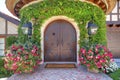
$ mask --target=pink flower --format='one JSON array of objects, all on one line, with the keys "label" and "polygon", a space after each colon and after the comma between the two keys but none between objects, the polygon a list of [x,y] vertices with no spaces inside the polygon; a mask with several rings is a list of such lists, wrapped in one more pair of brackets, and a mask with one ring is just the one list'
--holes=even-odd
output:
[{"label": "pink flower", "polygon": [[92,56],[87,56],[87,59],[92,59],[94,57]]},{"label": "pink flower", "polygon": [[40,60],[39,60],[35,62],[38,64],[36,65],[40,64]]},{"label": "pink flower", "polygon": [[24,48],[23,47],[19,49],[23,50],[21,51],[24,51]]},{"label": "pink flower", "polygon": [[107,48],[104,46],[101,47],[105,50],[103,51],[107,51]]},{"label": "pink flower", "polygon": [[87,51],[83,48],[81,48],[80,52],[83,54],[87,53],[85,52]]},{"label": "pink flower", "polygon": [[113,56],[111,52],[109,52],[108,55],[110,58],[113,58]]},{"label": "pink flower", "polygon": [[114,62],[114,59],[110,59],[111,62]]},{"label": "pink flower", "polygon": [[20,61],[20,57],[18,56],[12,59],[14,60],[12,61],[16,62]]},{"label": "pink flower", "polygon": [[23,72],[20,71],[15,72],[13,73],[18,73],[19,74]]},{"label": "pink flower", "polygon": [[85,58],[82,57],[78,59],[80,60],[81,61]]},{"label": "pink flower", "polygon": [[18,48],[14,45],[12,45],[11,49],[12,47],[12,50],[17,50]]},{"label": "pink flower", "polygon": [[16,62],[12,64],[12,68],[10,69],[15,70],[18,68],[18,67]]},{"label": "pink flower", "polygon": [[101,55],[99,53],[96,57],[96,59],[100,59],[101,57]]},{"label": "pink flower", "polygon": [[105,63],[107,61],[103,59],[102,60],[101,58],[100,63]]},{"label": "pink flower", "polygon": [[31,52],[34,54],[35,52],[36,54],[36,50],[34,48]]},{"label": "pink flower", "polygon": [[95,52],[97,55],[98,51],[98,48],[95,48]]},{"label": "pink flower", "polygon": [[87,64],[87,67],[90,67],[90,64]]},{"label": "pink flower", "polygon": [[7,57],[12,57],[14,55],[11,53],[6,54]]},{"label": "pink flower", "polygon": [[22,52],[18,52],[19,56],[21,53]]},{"label": "pink flower", "polygon": [[83,64],[86,64],[86,61],[83,61]]},{"label": "pink flower", "polygon": [[98,68],[101,68],[102,66],[100,62],[97,62],[96,65]]},{"label": "pink flower", "polygon": [[88,54],[94,54],[91,49],[90,51],[89,49]]},{"label": "pink flower", "polygon": [[25,59],[28,59],[29,58],[27,54],[25,57]]},{"label": "pink flower", "polygon": [[8,65],[6,64],[5,63],[4,68],[8,69]]}]

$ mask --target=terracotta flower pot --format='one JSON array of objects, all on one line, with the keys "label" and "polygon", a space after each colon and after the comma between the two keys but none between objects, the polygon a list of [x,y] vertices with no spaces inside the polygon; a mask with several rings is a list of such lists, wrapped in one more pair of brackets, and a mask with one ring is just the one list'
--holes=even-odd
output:
[{"label": "terracotta flower pot", "polygon": [[99,70],[94,68],[87,68],[88,71],[94,73],[99,73]]}]

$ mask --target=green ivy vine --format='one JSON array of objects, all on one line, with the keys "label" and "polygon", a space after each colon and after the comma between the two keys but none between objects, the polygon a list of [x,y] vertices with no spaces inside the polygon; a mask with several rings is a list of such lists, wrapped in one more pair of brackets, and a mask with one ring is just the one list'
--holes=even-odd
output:
[{"label": "green ivy vine", "polygon": [[[76,21],[78,26],[79,26],[80,32],[80,46],[81,46],[85,45],[85,41],[88,37],[88,33],[86,27],[86,23],[87,25],[88,21],[92,20],[98,27],[99,25],[99,28],[96,34],[94,36],[93,34],[90,41],[91,45],[93,43],[102,44],[106,44],[106,24],[105,15],[104,13],[100,8],[89,3],[78,1],[80,0],[44,0],[44,1],[36,3],[35,3],[24,8],[20,10],[20,13],[21,25],[31,20],[32,19],[36,20],[35,21],[33,25],[34,30],[33,32],[32,39],[34,39],[34,41],[40,43],[41,37],[40,30],[42,26],[42,23],[46,20],[53,16],[56,16],[63,15],[73,19]],[[19,36],[23,36],[24,35],[20,33],[22,31],[19,31],[19,35]]]}]

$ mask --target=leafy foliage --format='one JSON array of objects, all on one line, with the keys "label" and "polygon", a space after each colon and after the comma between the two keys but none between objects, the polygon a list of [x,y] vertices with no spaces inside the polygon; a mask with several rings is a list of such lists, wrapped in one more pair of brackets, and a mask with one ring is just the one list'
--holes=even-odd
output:
[{"label": "leafy foliage", "polygon": [[36,67],[38,66],[41,61],[40,53],[40,49],[39,46],[37,46],[34,44],[30,42],[25,43],[27,44],[14,44],[12,45],[10,50],[8,51],[7,52],[4,59],[5,64],[4,67],[8,70],[13,71],[15,73],[28,73],[33,72]]},{"label": "leafy foliage", "polygon": [[9,36],[8,38],[7,36],[6,43],[7,41],[6,46],[7,48],[16,42],[17,38],[16,36]]},{"label": "leafy foliage", "polygon": [[4,57],[0,57],[0,78],[7,77],[12,75],[12,72],[9,71],[4,68],[4,60],[2,58]]},{"label": "leafy foliage", "polygon": [[104,46],[102,45],[97,45],[99,44],[95,45],[94,45],[88,48],[81,48],[79,57],[81,58],[79,59],[81,63],[82,64],[86,66],[87,66],[87,68],[93,69],[93,68],[98,70],[101,71],[105,72],[106,74],[106,68],[108,68],[113,57],[112,53]]},{"label": "leafy foliage", "polygon": [[[26,7],[22,9],[21,8],[20,15],[21,21],[21,25],[27,22],[32,20],[33,18],[34,20],[34,25],[33,23],[34,32],[33,30],[32,40],[33,38],[35,42],[40,43],[41,37],[40,39],[41,33],[40,35],[40,30],[44,21],[53,16],[56,16],[63,15],[73,19],[76,21],[78,26],[79,26],[80,32],[80,46],[86,45],[85,44],[85,39],[87,39],[89,38],[88,31],[86,27],[86,25],[88,22],[88,21],[92,20],[98,27],[99,25],[99,28],[97,32],[97,34],[91,36],[91,40],[90,40],[91,42],[89,43],[94,44],[92,43],[101,44],[106,44],[106,30],[105,15],[104,13],[100,8],[88,3],[79,1],[80,0],[44,0],[44,1],[36,3],[33,4]],[[21,37],[25,37],[24,35],[20,34]]]},{"label": "leafy foliage", "polygon": [[110,77],[114,80],[120,80],[120,70],[119,68],[116,72],[109,74]]}]

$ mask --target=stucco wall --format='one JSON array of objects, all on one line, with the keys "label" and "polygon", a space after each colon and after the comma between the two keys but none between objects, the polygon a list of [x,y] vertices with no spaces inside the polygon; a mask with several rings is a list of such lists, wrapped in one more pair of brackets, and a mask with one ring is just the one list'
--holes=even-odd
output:
[{"label": "stucco wall", "polygon": [[107,27],[107,45],[110,50],[113,54],[114,57],[119,57],[120,59],[120,27],[116,27],[115,26],[111,27]]}]

